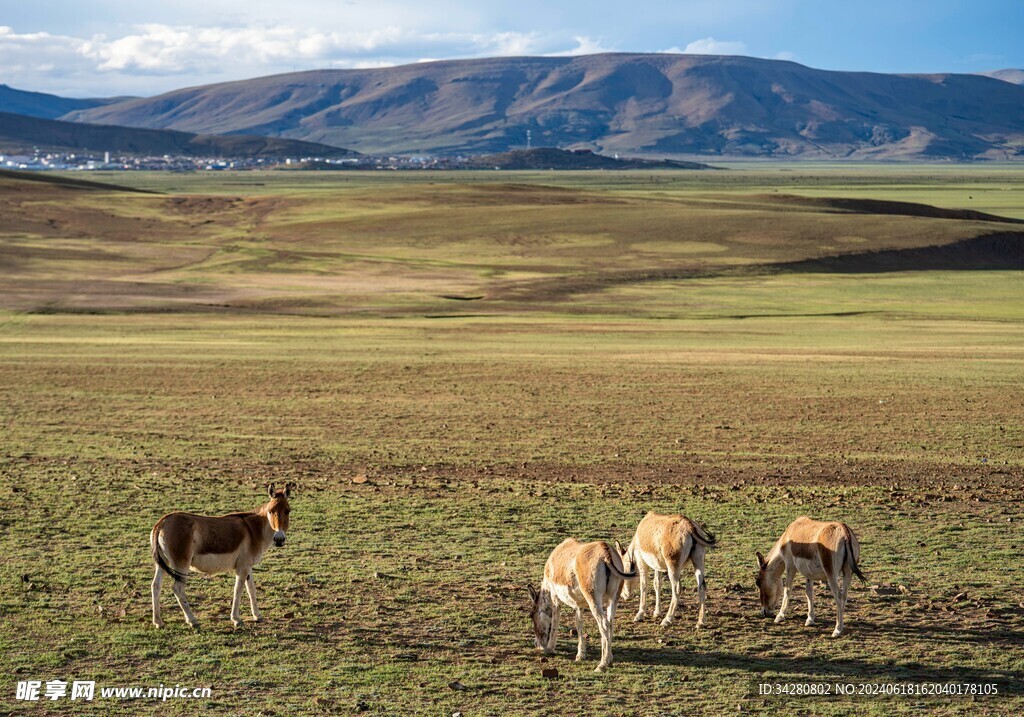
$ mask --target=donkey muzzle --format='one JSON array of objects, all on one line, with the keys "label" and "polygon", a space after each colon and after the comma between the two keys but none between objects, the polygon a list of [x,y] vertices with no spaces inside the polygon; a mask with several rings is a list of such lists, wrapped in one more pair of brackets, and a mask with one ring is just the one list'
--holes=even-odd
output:
[{"label": "donkey muzzle", "polygon": [[273,539],[275,546],[280,547],[284,546],[286,536],[283,531],[275,532]]}]

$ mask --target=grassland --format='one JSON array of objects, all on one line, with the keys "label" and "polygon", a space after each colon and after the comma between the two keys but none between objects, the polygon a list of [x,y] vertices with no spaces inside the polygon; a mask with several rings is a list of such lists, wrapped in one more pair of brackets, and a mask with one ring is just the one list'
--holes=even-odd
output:
[{"label": "grassland", "polygon": [[[970,253],[967,270],[915,271],[910,263],[871,273],[855,260],[838,273],[777,269],[780,263],[865,252],[917,250],[1022,230],[1012,222],[847,211],[771,195],[910,201],[1024,219],[1024,177],[1010,169],[753,167],[701,174],[227,175],[187,177],[138,174],[111,177],[164,195],[67,190],[8,182],[0,195],[0,473],[7,488],[0,525],[0,711],[187,714],[202,709],[242,714],[579,714],[868,713],[1012,714],[1024,705],[1022,550],[1024,275],[1004,256],[1002,269],[969,270],[993,258]],[[525,584],[538,581],[547,552],[565,536],[624,540],[645,510],[683,511],[708,523],[723,543],[708,559],[710,629],[697,632],[692,576],[676,625],[628,622],[636,603],[622,603],[610,673],[575,664],[567,624],[557,656],[544,663],[530,645]],[[188,589],[204,630],[192,634],[165,592],[165,630],[149,625],[148,529],[168,509],[215,513],[256,507],[268,481],[298,483],[289,544],[270,553],[255,575],[265,623],[229,627],[230,577],[195,578]],[[799,514],[845,519],[859,532],[870,585],[854,584],[844,637],[829,639],[832,603],[819,586],[819,627],[803,627],[801,603],[784,626],[757,617],[753,557]],[[13,685],[24,679],[95,679],[102,685],[209,685],[214,697],[200,701],[17,705]],[[757,682],[995,682],[998,697],[771,698],[758,695]]]}]

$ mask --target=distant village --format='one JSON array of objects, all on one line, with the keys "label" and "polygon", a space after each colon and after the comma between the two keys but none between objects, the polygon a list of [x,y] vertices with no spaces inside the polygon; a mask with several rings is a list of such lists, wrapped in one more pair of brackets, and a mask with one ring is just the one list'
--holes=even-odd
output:
[{"label": "distant village", "polygon": [[458,159],[425,157],[377,157],[365,156],[330,159],[315,157],[252,158],[248,157],[185,157],[170,155],[155,157],[115,157],[110,154],[38,152],[30,155],[0,154],[0,167],[7,169],[76,171],[111,170],[157,170],[181,172],[281,168],[306,169],[420,169],[450,166],[454,163],[458,164]]},{"label": "distant village", "polygon": [[97,153],[87,152],[64,153],[39,151],[32,154],[0,154],[0,168],[33,171],[57,170],[62,171],[137,170],[185,172],[196,171],[247,170],[279,168],[286,169],[333,170],[358,169],[363,170],[436,169],[459,168],[472,159],[467,157],[385,156],[360,155],[355,157],[337,158],[307,157],[258,158],[244,157],[199,157],[168,155],[139,157],[135,156],[115,156],[108,152]]}]

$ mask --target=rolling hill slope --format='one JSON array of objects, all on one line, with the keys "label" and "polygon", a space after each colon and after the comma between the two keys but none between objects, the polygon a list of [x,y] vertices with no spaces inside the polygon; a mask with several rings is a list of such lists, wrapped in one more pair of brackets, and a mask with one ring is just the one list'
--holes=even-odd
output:
[{"label": "rolling hill slope", "polygon": [[435,62],[380,69],[310,71],[179,90],[152,98],[134,99],[68,113],[64,119],[217,134],[234,133],[262,134],[327,143],[372,152],[487,153],[525,147],[528,129],[535,145],[593,149],[607,153],[757,157],[911,159],[1013,158],[1024,156],[1024,87],[979,75],[940,75],[914,76],[816,70],[791,62],[749,58],[658,54],[605,54],[579,57],[521,57]]},{"label": "rolling hill slope", "polygon": [[224,136],[201,135],[171,130],[158,130],[74,123],[0,112],[0,151],[13,153],[31,151],[36,148],[48,151],[80,151],[86,149],[138,156],[169,155],[200,157],[222,156],[227,157],[291,157],[312,156],[336,158],[355,154],[349,150],[313,143],[287,139],[240,135]]},{"label": "rolling hill slope", "polygon": [[50,94],[16,89],[0,83],[0,112],[19,114],[48,119],[54,119],[72,111],[89,109],[132,98],[103,98],[81,99],[68,98]]}]

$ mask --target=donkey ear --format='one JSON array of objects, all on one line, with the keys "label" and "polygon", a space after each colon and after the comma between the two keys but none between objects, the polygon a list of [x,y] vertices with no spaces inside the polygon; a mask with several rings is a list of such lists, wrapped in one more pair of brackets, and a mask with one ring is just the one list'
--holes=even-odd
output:
[{"label": "donkey ear", "polygon": [[292,484],[290,483],[286,483],[285,487],[284,492],[286,498],[290,497],[290,490],[292,486]]},{"label": "donkey ear", "polygon": [[764,556],[758,551],[756,553],[756,557],[758,562],[759,568],[765,567],[766,563]]},{"label": "donkey ear", "polygon": [[535,587],[531,584],[528,584],[527,586],[532,602],[536,603],[539,595],[539,593]]},{"label": "donkey ear", "polygon": [[623,548],[621,544],[618,540],[615,540],[614,545],[618,553],[621,555],[625,554],[625,550]]},{"label": "donkey ear", "polygon": [[273,498],[275,495],[275,487],[273,483],[268,484],[268,493],[269,497]]}]

